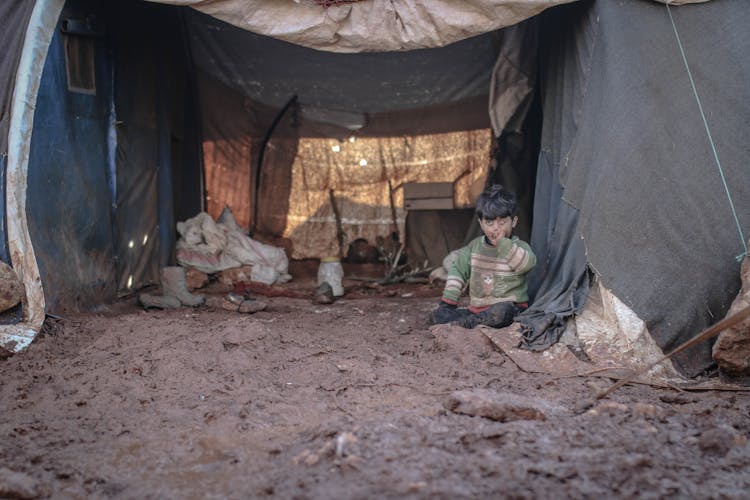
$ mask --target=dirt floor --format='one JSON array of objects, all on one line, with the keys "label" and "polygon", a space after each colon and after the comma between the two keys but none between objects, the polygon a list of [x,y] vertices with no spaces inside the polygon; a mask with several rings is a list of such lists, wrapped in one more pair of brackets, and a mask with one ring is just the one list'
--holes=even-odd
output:
[{"label": "dirt floor", "polygon": [[[626,386],[584,412],[579,404],[611,381],[592,377],[562,377],[522,371],[479,331],[448,327],[430,329],[425,320],[441,292],[436,286],[417,284],[381,288],[351,287],[345,297],[329,305],[314,304],[308,297],[267,296],[268,310],[249,315],[204,307],[143,311],[131,299],[96,313],[52,321],[25,352],[0,361],[0,496],[70,498],[418,498],[591,498],[595,497],[690,498],[747,498],[750,488],[750,393],[730,391],[685,392],[642,385]],[[469,406],[472,396],[496,401],[496,407]]]}]

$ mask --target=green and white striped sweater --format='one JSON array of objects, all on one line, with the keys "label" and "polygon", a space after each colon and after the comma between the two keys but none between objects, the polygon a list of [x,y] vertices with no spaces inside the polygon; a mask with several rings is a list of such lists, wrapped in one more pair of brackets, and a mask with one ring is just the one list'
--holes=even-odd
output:
[{"label": "green and white striped sweater", "polygon": [[536,257],[528,244],[514,236],[510,238],[502,238],[495,247],[490,245],[484,236],[480,236],[460,250],[454,263],[448,273],[446,285],[443,294],[443,300],[449,303],[457,303],[467,283],[470,300],[469,309],[480,310],[496,303],[508,301],[523,303],[528,301],[528,293],[526,275],[535,265],[537,261]]}]

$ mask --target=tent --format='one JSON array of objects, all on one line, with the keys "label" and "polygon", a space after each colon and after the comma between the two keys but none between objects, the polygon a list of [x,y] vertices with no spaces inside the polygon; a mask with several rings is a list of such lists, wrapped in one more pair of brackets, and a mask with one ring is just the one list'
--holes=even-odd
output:
[{"label": "tent", "polygon": [[[166,1],[14,0],[1,5],[5,53],[0,63],[0,167],[4,183],[2,258],[13,266],[27,289],[22,306],[5,314],[0,346],[19,351],[31,342],[47,314],[94,308],[156,281],[159,268],[174,261],[175,223],[204,210],[216,217],[226,205],[255,236],[284,246],[295,259],[340,252],[349,241],[397,233],[405,238],[414,257],[434,261],[466,240],[473,200],[486,182],[503,182],[519,192],[523,230],[541,260],[530,279],[533,303],[522,319],[529,349],[543,349],[557,341],[569,319],[582,312],[598,286],[644,322],[652,339],[665,352],[724,315],[740,286],[738,257],[747,253],[745,233],[750,216],[750,170],[741,165],[748,140],[748,16],[740,0],[716,0],[679,6],[645,0],[519,1],[270,0]],[[403,186],[410,182],[450,182],[454,188],[454,210],[404,211]],[[711,365],[710,346],[699,346],[675,359],[677,369],[690,376]]]}]

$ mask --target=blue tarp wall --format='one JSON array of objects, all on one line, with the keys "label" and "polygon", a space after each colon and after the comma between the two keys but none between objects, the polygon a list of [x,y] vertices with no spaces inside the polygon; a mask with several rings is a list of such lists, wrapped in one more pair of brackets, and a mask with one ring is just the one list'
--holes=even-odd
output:
[{"label": "blue tarp wall", "polygon": [[[83,0],[69,0],[63,10],[47,56],[37,102],[29,163],[27,213],[29,227],[44,287],[48,313],[88,309],[157,281],[160,267],[172,263],[175,238],[175,212],[184,219],[200,210],[200,181],[197,134],[192,124],[198,121],[191,113],[186,58],[181,34],[180,9],[137,2],[118,1],[105,4]],[[67,37],[80,37],[94,46],[96,93],[84,93],[68,89],[65,50]],[[64,29],[86,19],[91,32],[63,33]],[[183,189],[174,195],[175,182]]]}]

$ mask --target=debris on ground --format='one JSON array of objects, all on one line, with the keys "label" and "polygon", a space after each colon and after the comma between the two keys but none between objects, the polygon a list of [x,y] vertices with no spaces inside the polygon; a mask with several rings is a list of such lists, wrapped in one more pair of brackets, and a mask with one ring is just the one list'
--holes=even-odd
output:
[{"label": "debris on ground", "polygon": [[334,297],[333,290],[331,286],[328,282],[324,281],[315,289],[313,301],[318,304],[330,304],[334,302]]},{"label": "debris on ground", "polygon": [[246,265],[250,267],[250,280],[268,284],[283,283],[292,279],[288,272],[289,262],[284,249],[265,244],[249,237],[246,230],[238,225],[230,209],[226,207],[215,223],[209,214],[202,212],[194,217],[177,223],[177,230],[180,236],[176,244],[176,258],[181,266],[193,268],[209,274],[217,273],[229,269],[236,269]]}]

